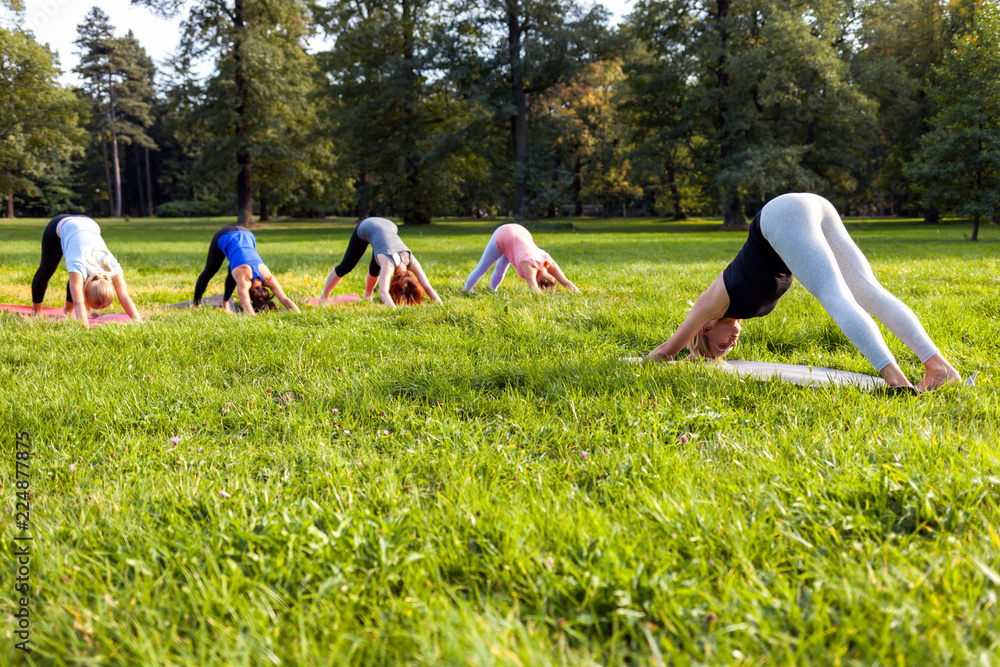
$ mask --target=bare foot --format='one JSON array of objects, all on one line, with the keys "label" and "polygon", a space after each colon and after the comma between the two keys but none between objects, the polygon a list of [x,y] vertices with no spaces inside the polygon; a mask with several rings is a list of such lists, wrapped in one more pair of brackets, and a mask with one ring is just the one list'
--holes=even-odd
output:
[{"label": "bare foot", "polygon": [[947,383],[954,382],[960,382],[962,378],[958,372],[945,360],[941,354],[938,354],[925,362],[925,377],[917,386],[917,391],[930,391]]}]

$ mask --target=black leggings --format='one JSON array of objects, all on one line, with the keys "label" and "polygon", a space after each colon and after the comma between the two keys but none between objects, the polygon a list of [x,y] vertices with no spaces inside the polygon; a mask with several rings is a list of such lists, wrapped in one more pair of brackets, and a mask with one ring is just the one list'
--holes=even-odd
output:
[{"label": "black leggings", "polygon": [[[61,214],[52,219],[46,227],[43,233],[41,245],[41,258],[39,267],[36,271],[32,280],[32,304],[42,304],[50,280],[57,268],[63,256],[61,241],[56,231],[59,222],[73,214]],[[72,303],[72,295],[67,281],[66,292],[66,301]]]},{"label": "black leggings", "polygon": [[[219,246],[218,241],[225,234],[236,231],[248,231],[246,227],[233,225],[224,227],[217,231],[211,241],[205,267],[196,282],[194,293],[194,305],[199,305],[209,282],[219,270],[226,258]],[[226,275],[224,300],[229,301],[236,287],[236,282],[232,275],[230,266]]]},{"label": "black leggings", "polygon": [[[356,227],[351,236],[344,256],[340,264],[336,266],[334,270],[337,276],[342,278],[352,271],[361,259],[369,244],[358,235]],[[377,278],[380,274],[380,269],[373,251],[369,267],[369,275]]]},{"label": "black leggings", "polygon": [[[356,227],[352,234],[344,256],[340,264],[335,267],[335,272],[338,277],[342,278],[354,269],[362,257],[369,244],[368,242],[361,239],[356,230]],[[373,250],[369,266],[369,276],[378,278],[380,274],[380,268]],[[405,254],[410,255],[409,251],[405,251],[400,255]]]}]

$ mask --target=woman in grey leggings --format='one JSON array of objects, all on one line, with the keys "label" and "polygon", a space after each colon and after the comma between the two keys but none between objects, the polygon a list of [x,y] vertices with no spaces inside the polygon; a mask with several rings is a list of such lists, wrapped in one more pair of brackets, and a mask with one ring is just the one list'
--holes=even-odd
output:
[{"label": "woman in grey leggings", "polygon": [[798,193],[781,195],[765,205],[752,222],[748,239],[736,258],[699,297],[675,334],[647,355],[650,360],[670,360],[689,344],[692,357],[720,358],[737,344],[743,319],[767,315],[789,287],[793,275],[818,300],[849,339],[859,349],[891,387],[913,387],[898,366],[872,318],[873,314],[925,363],[926,375],[915,389],[922,392],[962,378],[942,355],[911,310],[879,284],[862,252],[851,239],[832,203],[815,194]]}]

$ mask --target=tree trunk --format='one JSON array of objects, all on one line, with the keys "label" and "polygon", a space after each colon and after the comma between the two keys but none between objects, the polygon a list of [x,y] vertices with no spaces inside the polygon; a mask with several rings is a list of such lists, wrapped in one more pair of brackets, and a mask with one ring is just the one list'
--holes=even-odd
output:
[{"label": "tree trunk", "polygon": [[511,129],[513,141],[514,163],[514,218],[519,221],[525,217],[525,210],[528,174],[527,117],[523,65],[521,55],[521,42],[522,28],[518,11],[518,0],[506,0],[506,20],[508,28],[509,54],[511,70],[511,86],[514,111],[511,117]]},{"label": "tree trunk", "polygon": [[666,167],[667,180],[673,209],[672,215],[672,219],[676,221],[687,220],[687,215],[683,209],[681,195],[680,191],[677,184],[677,175],[676,164],[672,156],[667,160]]},{"label": "tree trunk", "polygon": [[103,157],[103,161],[105,174],[109,208],[108,213],[109,217],[113,217],[113,191],[111,181],[110,170],[108,158],[107,143],[105,131],[101,127],[101,141]]},{"label": "tree trunk", "polygon": [[573,195],[574,207],[574,217],[583,217],[583,206],[581,193],[583,185],[583,161],[578,151],[574,161]]},{"label": "tree trunk", "polygon": [[973,241],[978,241],[978,235],[980,226],[981,218],[981,214],[977,213],[973,215],[973,229],[971,239]]},{"label": "tree trunk", "polygon": [[147,210],[151,218],[154,214],[154,210],[151,179],[151,171],[149,155],[149,148],[145,146],[144,150],[146,167],[146,184],[147,206]]},{"label": "tree trunk", "polygon": [[122,214],[122,205],[121,176],[117,138],[117,134],[112,124],[111,131],[112,164],[114,183],[114,200],[113,213],[112,217],[119,218]]},{"label": "tree trunk", "polygon": [[270,217],[269,200],[269,189],[266,184],[262,184],[260,188],[259,197],[260,221],[263,222],[269,221]]},{"label": "tree trunk", "polygon": [[[718,0],[716,19],[719,29],[719,56],[717,62],[716,76],[720,93],[720,101],[716,118],[716,126],[720,136],[720,149],[721,167],[724,169],[730,166],[730,161],[733,151],[733,138],[728,113],[731,77],[728,67],[728,55],[729,39],[728,22],[730,10],[730,0]],[[724,227],[735,227],[745,224],[745,219],[740,208],[738,191],[733,185],[727,185],[723,191]]]},{"label": "tree trunk", "polygon": [[145,198],[142,179],[141,166],[141,153],[137,144],[133,144],[134,152],[136,180],[136,184],[138,195],[138,205],[139,217],[147,217],[148,214],[145,207]]},{"label": "tree trunk", "polygon": [[924,222],[930,224],[936,224],[940,223],[940,212],[938,208],[934,206],[930,206],[925,212],[924,218]]},{"label": "tree trunk", "polygon": [[114,204],[112,208],[112,217],[121,217],[122,205],[121,176],[117,137],[115,126],[116,113],[115,108],[114,88],[109,85],[109,127],[111,134],[112,168],[113,181],[114,189],[113,193],[109,193],[113,198]]},{"label": "tree trunk", "polygon": [[243,49],[243,43],[245,36],[244,0],[235,0],[234,25],[236,29],[236,36],[234,42],[233,58],[235,63],[234,80],[236,86],[237,108],[236,138],[237,146],[237,225],[249,226],[253,224],[252,195],[252,158],[250,150],[250,138],[248,101],[250,92],[249,79],[245,69]]},{"label": "tree trunk", "polygon": [[15,217],[14,204],[14,192],[12,186],[8,191],[7,195],[6,208],[6,217],[12,219]]},{"label": "tree trunk", "polygon": [[371,209],[368,194],[369,177],[367,173],[362,172],[355,181],[356,197],[356,212],[358,219],[362,220],[370,216]]},{"label": "tree trunk", "polygon": [[402,50],[404,83],[402,105],[404,134],[405,140],[403,155],[407,191],[402,200],[402,216],[404,223],[420,225],[430,224],[432,217],[432,205],[424,186],[425,178],[424,163],[418,144],[418,137],[425,135],[418,112],[419,99],[421,95],[419,79],[416,71],[417,65],[415,57],[415,26],[420,5],[412,0],[402,0],[401,8],[402,12],[403,46]]}]

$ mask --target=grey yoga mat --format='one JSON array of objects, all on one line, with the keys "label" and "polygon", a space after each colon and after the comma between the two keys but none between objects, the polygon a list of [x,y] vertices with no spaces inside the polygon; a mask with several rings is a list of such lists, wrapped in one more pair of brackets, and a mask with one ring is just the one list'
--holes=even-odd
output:
[{"label": "grey yoga mat", "polygon": [[[222,294],[204,297],[201,302],[203,306],[214,307],[222,307],[224,299]],[[189,300],[183,302],[162,306],[162,308],[177,309],[185,309],[193,307],[193,301]],[[235,309],[239,310],[239,302],[234,296],[231,304]]]},{"label": "grey yoga mat", "polygon": [[861,373],[847,371],[816,366],[810,366],[752,361],[733,360],[720,362],[711,366],[722,371],[764,380],[769,379],[776,379],[786,382],[808,386],[853,385],[863,389],[870,389],[886,386],[882,378]]},{"label": "grey yoga mat", "polygon": [[[730,373],[762,380],[775,379],[800,385],[817,387],[836,385],[852,385],[862,389],[869,390],[887,386],[882,378],[865,374],[823,367],[739,360],[707,362],[711,368]],[[974,373],[963,380],[962,385],[966,387],[974,387],[979,373]],[[640,364],[646,360],[642,357],[626,357],[621,360],[627,363]]]}]

